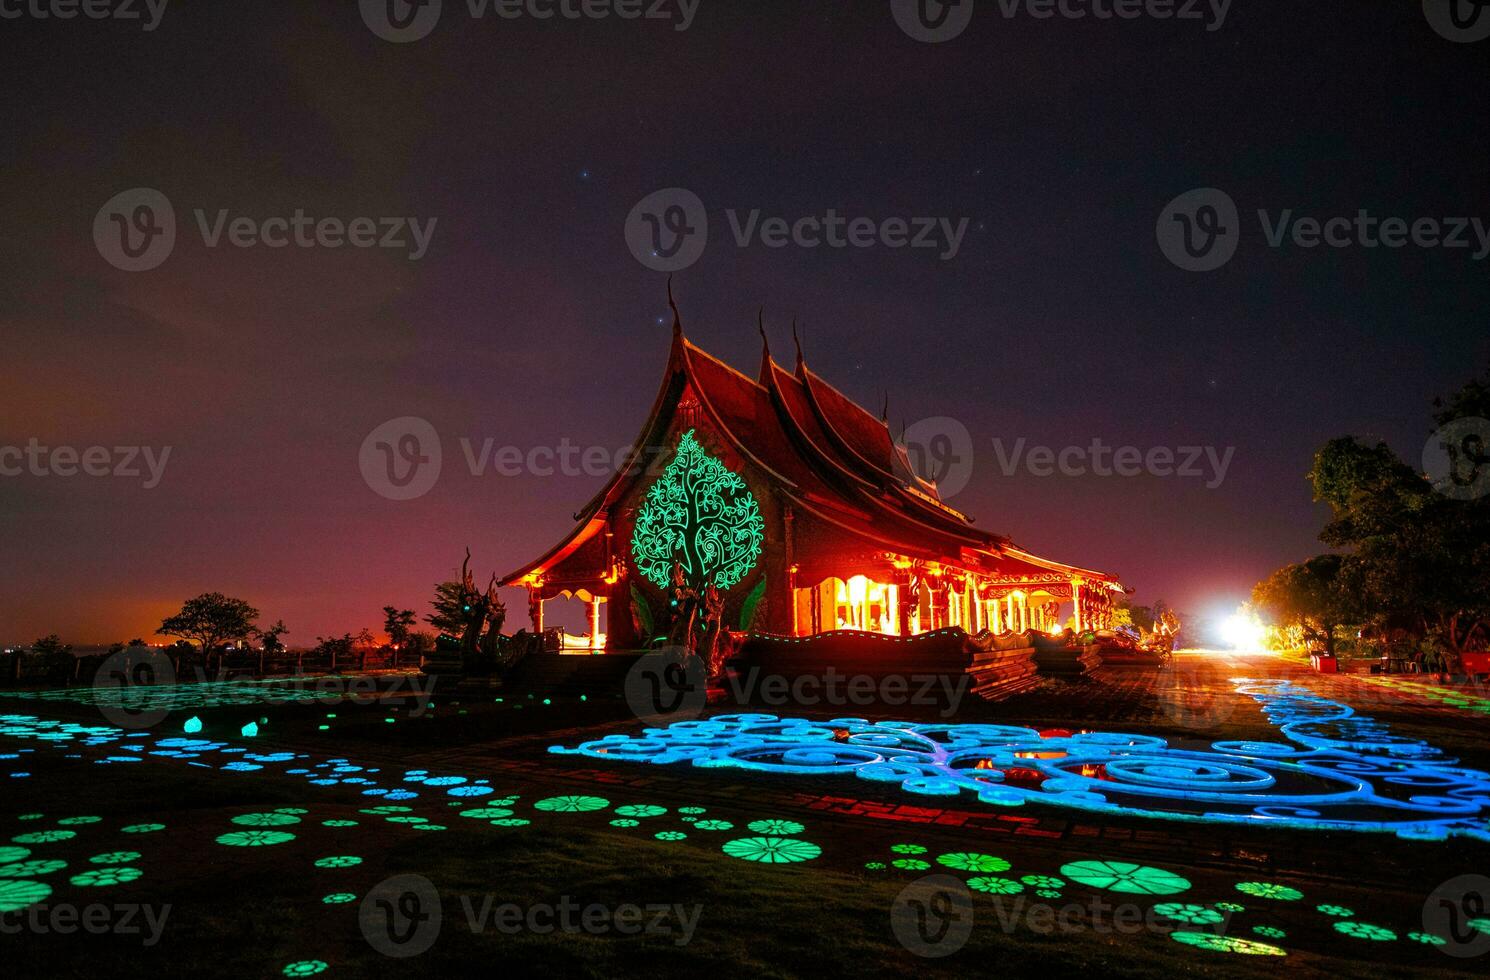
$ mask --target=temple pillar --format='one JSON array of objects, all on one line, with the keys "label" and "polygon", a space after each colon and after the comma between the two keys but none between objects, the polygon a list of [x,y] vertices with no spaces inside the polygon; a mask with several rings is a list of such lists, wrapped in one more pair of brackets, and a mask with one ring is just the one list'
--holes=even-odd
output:
[{"label": "temple pillar", "polygon": [[600,626],[601,618],[601,604],[603,600],[599,596],[591,599],[588,612],[589,613],[590,649],[599,651],[602,647]]},{"label": "temple pillar", "polygon": [[996,634],[1003,633],[1003,623],[1001,614],[1000,601],[995,598],[988,601],[988,611],[990,615],[991,630]]},{"label": "temple pillar", "polygon": [[908,577],[904,577],[897,581],[895,618],[897,633],[901,636],[907,636],[911,635],[912,601],[912,591]]},{"label": "temple pillar", "polygon": [[543,601],[540,590],[534,587],[528,587],[528,598],[529,613],[532,626],[532,632],[541,635],[544,629]]},{"label": "temple pillar", "polygon": [[1085,628],[1081,605],[1082,601],[1082,579],[1072,579],[1073,615],[1073,626],[1076,633],[1082,633]]}]

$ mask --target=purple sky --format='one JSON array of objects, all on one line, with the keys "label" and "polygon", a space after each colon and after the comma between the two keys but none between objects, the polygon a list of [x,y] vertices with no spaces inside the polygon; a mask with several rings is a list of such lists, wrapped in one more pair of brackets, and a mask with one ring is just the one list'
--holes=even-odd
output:
[{"label": "purple sky", "polygon": [[[1255,214],[1490,217],[1482,89],[1487,44],[1454,44],[1432,31],[1415,3],[1235,4],[1218,31],[1185,22],[1006,19],[985,2],[957,40],[925,45],[906,36],[883,3],[702,3],[686,32],[674,23],[473,19],[449,0],[438,28],[417,43],[389,44],[370,32],[354,5],[172,4],[152,32],[121,21],[6,20],[0,308],[5,340],[0,447],[170,446],[163,477],[0,475],[0,642],[27,642],[48,631],[80,644],[146,635],[187,596],[213,589],[241,596],[290,626],[291,644],[378,624],[384,603],[426,610],[433,583],[453,575],[468,544],[480,576],[517,567],[559,539],[600,476],[472,476],[460,445],[625,447],[643,424],[667,353],[664,277],[634,259],[622,233],[632,205],[659,188],[687,187],[710,209],[710,247],[674,281],[690,338],[748,372],[758,365],[757,306],[785,358],[793,315],[805,322],[808,360],[819,373],[876,411],[887,391],[894,423],[947,415],[966,425],[975,446],[970,483],[949,502],[1039,554],[1120,573],[1143,603],[1160,597],[1196,614],[1230,609],[1273,567],[1314,554],[1322,516],[1304,480],[1313,451],[1336,434],[1384,439],[1416,461],[1430,430],[1429,403],[1485,364],[1490,277],[1471,249],[1268,246]],[[926,250],[736,247],[726,210],[797,219],[833,210],[852,216],[969,219],[955,259]],[[254,217],[412,216],[437,222],[423,258],[390,249],[205,246],[193,211]],[[1223,482],[1199,478],[1005,475],[994,445],[1235,448]],[[1158,249],[1155,222],[1172,197],[1207,185],[1227,191],[1242,211],[1238,256],[1214,273],[1182,272]],[[94,215],[115,194],[138,186],[162,191],[177,212],[177,245],[159,268],[133,274],[108,265],[93,244]],[[428,419],[444,444],[441,480],[418,500],[390,501],[368,489],[357,459],[366,434],[399,415]]]}]

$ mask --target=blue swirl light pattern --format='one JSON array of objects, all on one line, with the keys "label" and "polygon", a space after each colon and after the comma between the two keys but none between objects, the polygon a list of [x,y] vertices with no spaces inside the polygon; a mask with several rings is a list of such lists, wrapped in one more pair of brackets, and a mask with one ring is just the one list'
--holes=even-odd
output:
[{"label": "blue swirl light pattern", "polygon": [[549,752],[613,761],[741,768],[774,773],[818,776],[840,774],[897,785],[910,794],[953,797],[969,791],[985,804],[1008,807],[1038,802],[1104,814],[1311,829],[1391,832],[1408,839],[1441,840],[1456,834],[1490,841],[1490,774],[1460,767],[1431,745],[1391,733],[1386,725],[1289,681],[1233,680],[1237,693],[1254,699],[1287,742],[1217,741],[1204,748],[1175,747],[1153,735],[1089,732],[1043,737],[1033,728],[987,724],[927,724],[847,718],[818,721],[761,714],[734,714],[646,729],[638,736],[615,734],[571,748],[551,745]]}]

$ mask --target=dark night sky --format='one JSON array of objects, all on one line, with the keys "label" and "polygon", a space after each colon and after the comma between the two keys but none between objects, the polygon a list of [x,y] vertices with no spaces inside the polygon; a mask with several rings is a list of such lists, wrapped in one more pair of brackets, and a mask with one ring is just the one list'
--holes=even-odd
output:
[{"label": "dark night sky", "polygon": [[[290,643],[377,624],[385,602],[420,608],[470,544],[480,570],[508,571],[556,542],[600,478],[470,476],[457,439],[517,446],[627,445],[644,421],[666,353],[664,278],[633,259],[621,234],[631,206],[659,187],[686,186],[710,207],[711,246],[675,283],[690,338],[750,373],[759,361],[754,310],[763,303],[779,356],[788,355],[793,314],[806,322],[809,363],[874,409],[888,389],[893,419],[954,416],[971,431],[977,452],[971,484],[950,502],[1031,550],[1120,574],[1144,602],[1160,596],[1196,613],[1231,608],[1274,566],[1315,553],[1321,515],[1303,478],[1315,448],[1340,433],[1384,439],[1415,461],[1429,432],[1429,403],[1485,364],[1490,263],[1463,250],[1265,247],[1254,211],[1414,217],[1490,216],[1483,93],[1490,42],[1452,44],[1429,29],[1416,1],[1235,2],[1220,31],[1192,23],[1005,19],[982,0],[966,33],[947,44],[917,44],[898,29],[885,2],[703,2],[689,31],[659,23],[471,20],[462,1],[448,0],[439,28],[416,44],[387,44],[367,30],[354,3],[172,3],[155,32],[117,21],[0,20],[7,95],[0,103],[4,359],[0,444],[173,446],[160,487],[125,478],[0,477],[0,640],[18,643],[55,630],[78,644],[145,635],[185,597],[211,588],[242,596],[291,626]],[[203,247],[190,212],[437,217],[430,252],[417,263],[389,250]],[[766,215],[967,216],[973,225],[954,261],[916,250],[734,247],[723,210],[763,210]],[[1217,490],[1197,479],[1003,476],[991,443],[1021,438],[1040,445],[1235,446],[1234,462]],[[1216,273],[1184,273],[1160,254],[1153,227],[1168,200],[1203,185],[1226,189],[1242,209],[1244,236],[1237,258]],[[375,495],[359,475],[358,448],[375,425],[405,414],[427,418],[443,436],[445,471],[432,493],[405,503]],[[175,252],[155,271],[127,274],[104,263],[92,241],[93,216],[116,192],[141,185],[168,195],[181,225]]]}]

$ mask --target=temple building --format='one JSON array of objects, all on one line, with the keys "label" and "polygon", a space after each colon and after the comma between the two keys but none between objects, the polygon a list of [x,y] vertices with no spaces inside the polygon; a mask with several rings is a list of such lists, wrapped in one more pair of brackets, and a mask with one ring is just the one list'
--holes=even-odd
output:
[{"label": "temple building", "polygon": [[916,474],[883,418],[863,409],[808,368],[798,343],[793,370],[774,360],[764,336],[760,366],[752,378],[706,353],[686,339],[675,306],[672,341],[661,386],[628,464],[577,514],[578,526],[546,554],[508,575],[500,584],[527,588],[534,630],[542,632],[545,600],[574,596],[590,604],[589,649],[625,651],[651,647],[668,633],[671,582],[680,573],[696,589],[714,586],[727,630],[797,637],[847,630],[905,637],[953,626],[977,633],[1057,632],[1070,622],[1079,631],[1109,625],[1113,598],[1124,590],[1113,575],[1042,558],[984,530],[940,499],[935,486]]}]

